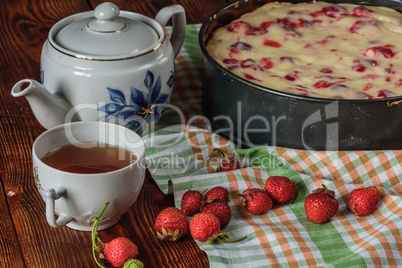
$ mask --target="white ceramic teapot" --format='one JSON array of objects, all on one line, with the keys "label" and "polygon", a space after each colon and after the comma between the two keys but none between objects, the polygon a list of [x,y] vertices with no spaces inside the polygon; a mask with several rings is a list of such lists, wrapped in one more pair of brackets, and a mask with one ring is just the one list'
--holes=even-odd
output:
[{"label": "white ceramic teapot", "polygon": [[[41,57],[41,83],[30,79],[21,80],[14,85],[11,92],[14,97],[26,96],[37,119],[43,127],[50,128],[71,121],[102,121],[115,122],[125,125],[140,134],[144,134],[149,126],[159,118],[165,104],[170,100],[174,79],[174,60],[183,43],[186,27],[185,11],[180,4],[166,7],[159,11],[154,20],[136,13],[120,10],[112,3],[107,2],[98,5],[94,11],[75,14],[60,21],[53,26],[43,47]],[[172,18],[172,37],[168,40],[163,27]]]}]

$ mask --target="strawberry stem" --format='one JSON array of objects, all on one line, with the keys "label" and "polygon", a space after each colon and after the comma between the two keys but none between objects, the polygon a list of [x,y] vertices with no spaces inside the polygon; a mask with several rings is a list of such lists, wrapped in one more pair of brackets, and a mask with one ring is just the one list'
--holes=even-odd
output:
[{"label": "strawberry stem", "polygon": [[244,240],[248,237],[246,236],[240,238],[239,239],[233,240],[228,240],[222,239],[218,237],[217,239],[219,242],[226,243],[236,243]]},{"label": "strawberry stem", "polygon": [[213,153],[217,155],[219,159],[220,157],[221,161],[229,162],[229,159],[227,157],[220,149],[216,148],[214,150],[213,148]]},{"label": "strawberry stem", "polygon": [[97,228],[98,228],[99,221],[103,213],[106,209],[109,203],[107,201],[97,216],[94,218],[93,223],[91,235],[92,241],[92,250],[94,259],[96,263],[99,267],[105,268],[103,265],[98,262],[96,255],[96,248],[98,247],[97,242],[101,242],[99,237],[98,236]]},{"label": "strawberry stem", "polygon": [[221,232],[209,238],[206,242],[208,244],[213,244],[218,242],[225,243],[234,243],[239,242],[247,238],[247,236],[245,236],[235,240],[228,240],[230,241],[226,240],[231,237],[230,235],[224,232]]}]

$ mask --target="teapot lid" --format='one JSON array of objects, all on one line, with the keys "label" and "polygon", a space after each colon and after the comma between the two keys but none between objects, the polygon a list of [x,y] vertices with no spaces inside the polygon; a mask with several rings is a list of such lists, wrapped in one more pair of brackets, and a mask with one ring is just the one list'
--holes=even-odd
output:
[{"label": "teapot lid", "polygon": [[65,53],[81,58],[88,59],[121,59],[138,56],[151,49],[157,48],[161,42],[163,33],[161,33],[147,23],[147,20],[154,22],[155,21],[139,14],[130,12],[124,12],[123,16],[118,8],[114,3],[106,2],[97,6],[94,11],[79,14],[71,16],[59,22],[58,27],[54,27],[49,35],[51,44]]}]

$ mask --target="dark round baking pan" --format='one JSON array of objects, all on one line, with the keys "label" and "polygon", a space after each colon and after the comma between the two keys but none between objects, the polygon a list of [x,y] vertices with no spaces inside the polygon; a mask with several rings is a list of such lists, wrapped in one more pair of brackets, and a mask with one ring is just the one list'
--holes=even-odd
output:
[{"label": "dark round baking pan", "polygon": [[[270,145],[301,149],[324,150],[373,150],[402,149],[402,96],[383,99],[359,100],[314,98],[290,94],[257,85],[230,72],[213,59],[206,49],[206,43],[214,30],[229,23],[243,15],[270,1],[238,1],[230,4],[211,15],[202,25],[199,35],[199,42],[203,55],[203,76],[202,105],[203,113],[207,118],[215,133],[222,135],[241,147],[250,147]],[[328,0],[327,3],[348,3],[365,4],[389,7],[401,11],[401,0],[368,0],[363,3],[359,1],[340,1]],[[297,3],[304,1],[285,1]]]}]

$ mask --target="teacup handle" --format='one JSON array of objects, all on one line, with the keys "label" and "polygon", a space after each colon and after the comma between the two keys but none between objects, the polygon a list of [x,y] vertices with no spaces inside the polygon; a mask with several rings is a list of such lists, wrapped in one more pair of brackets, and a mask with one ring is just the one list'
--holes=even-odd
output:
[{"label": "teacup handle", "polygon": [[172,32],[170,41],[172,45],[175,58],[180,50],[183,43],[186,31],[186,19],[185,12],[184,8],[180,5],[173,5],[164,8],[159,11],[155,18],[156,21],[160,23],[164,28],[166,24],[172,17]]},{"label": "teacup handle", "polygon": [[55,189],[51,188],[50,189],[46,191],[46,202],[45,200],[46,206],[46,218],[49,225],[55,228],[61,227],[73,220],[73,217],[69,215],[61,213],[58,218],[59,219],[55,220],[55,201],[65,195],[67,191],[64,187],[58,186],[55,191]]}]

